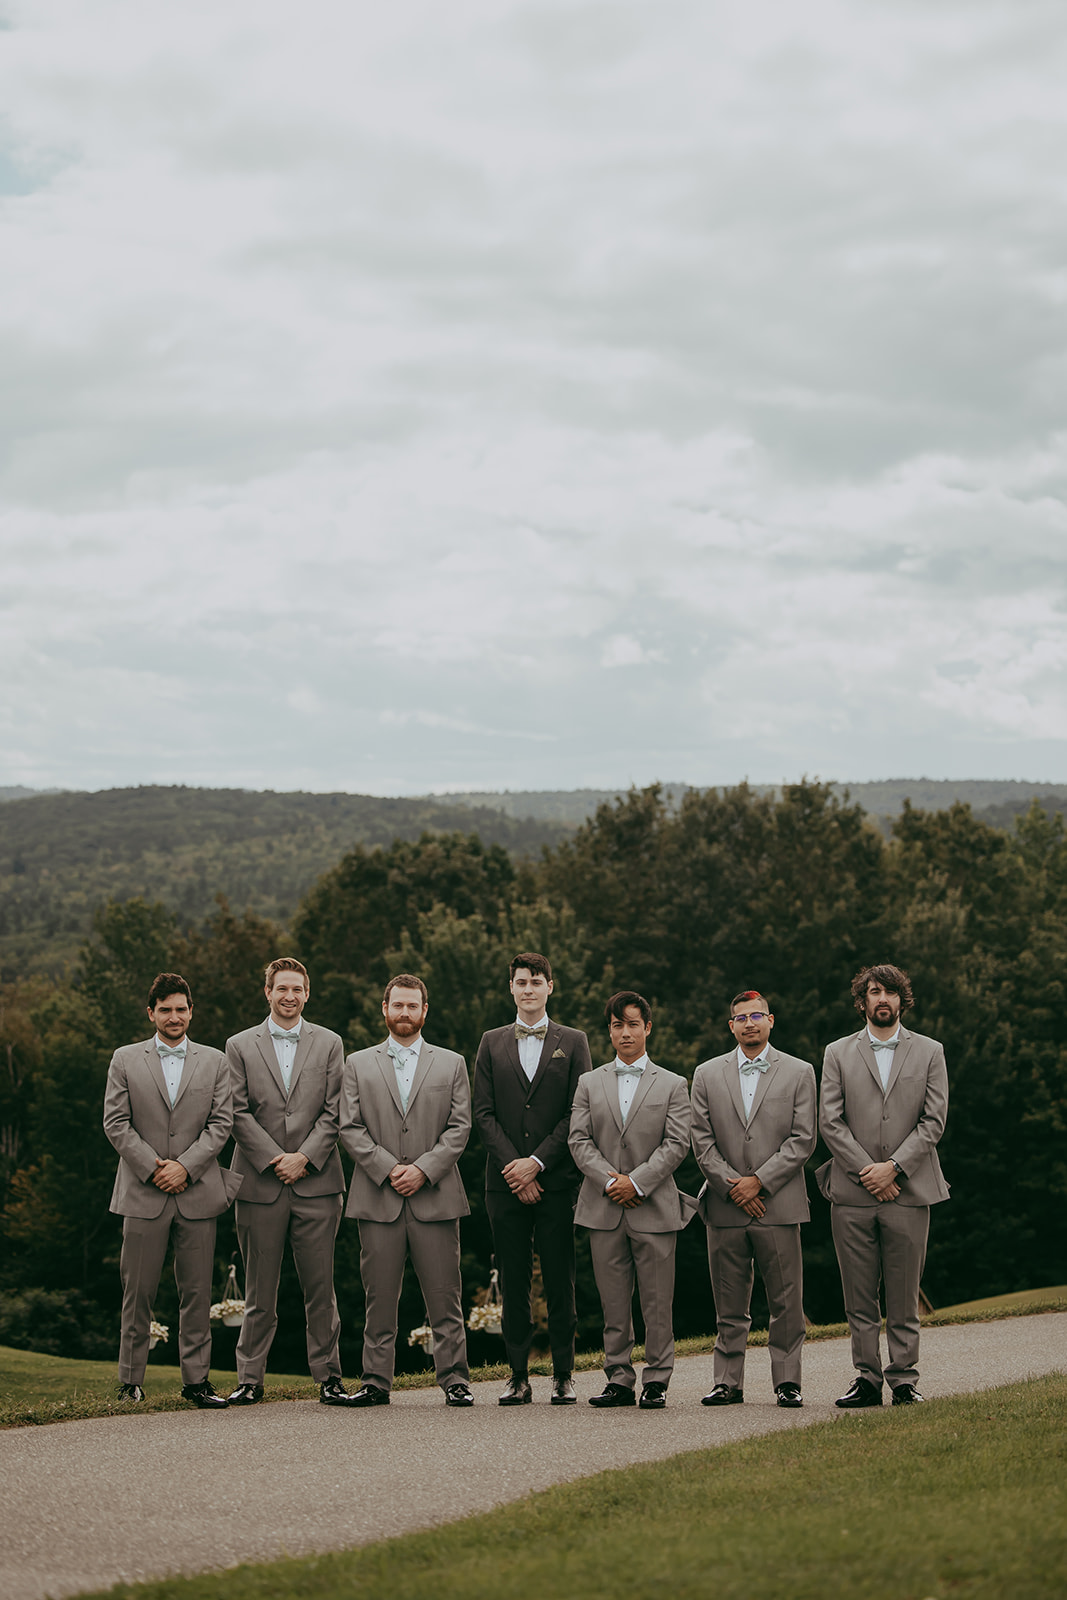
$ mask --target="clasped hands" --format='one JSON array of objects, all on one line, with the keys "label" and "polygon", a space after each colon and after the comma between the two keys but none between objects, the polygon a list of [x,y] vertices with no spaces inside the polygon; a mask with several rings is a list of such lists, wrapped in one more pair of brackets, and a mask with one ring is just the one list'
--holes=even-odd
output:
[{"label": "clasped hands", "polygon": [[543,1196],[543,1188],[538,1180],[543,1169],[540,1163],[533,1157],[523,1158],[519,1157],[511,1161],[500,1170],[512,1193],[524,1204],[536,1204]]},{"label": "clasped hands", "polygon": [[764,1201],[760,1197],[762,1186],[760,1178],[754,1174],[739,1178],[730,1186],[729,1198],[752,1218],[759,1221],[765,1214],[766,1208]]},{"label": "clasped hands", "polygon": [[308,1158],[300,1152],[294,1153],[281,1153],[272,1159],[269,1164],[274,1170],[276,1175],[283,1184],[290,1186],[305,1176],[308,1164]]},{"label": "clasped hands", "polygon": [[625,1209],[631,1209],[641,1205],[644,1197],[638,1193],[629,1176],[612,1172],[611,1181],[606,1187],[605,1192],[610,1199]]},{"label": "clasped hands", "polygon": [[894,1162],[890,1160],[883,1162],[869,1163],[859,1171],[858,1177],[865,1188],[880,1203],[896,1199],[901,1191],[896,1179],[897,1170]]},{"label": "clasped hands", "polygon": [[168,1194],[179,1194],[184,1192],[190,1182],[188,1172],[180,1162],[156,1157],[156,1168],[151,1180],[156,1187]]},{"label": "clasped hands", "polygon": [[426,1175],[417,1165],[397,1163],[389,1173],[389,1182],[396,1192],[405,1198],[415,1194],[427,1181]]}]

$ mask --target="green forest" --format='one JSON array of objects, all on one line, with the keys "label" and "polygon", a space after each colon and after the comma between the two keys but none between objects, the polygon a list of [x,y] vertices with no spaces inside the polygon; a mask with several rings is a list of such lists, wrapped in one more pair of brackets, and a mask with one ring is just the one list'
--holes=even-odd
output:
[{"label": "green forest", "polygon": [[[186,900],[175,894],[181,852],[195,842],[195,816],[183,816],[188,790],[121,791],[130,849],[57,836],[50,859],[31,855],[21,875],[71,888],[84,857],[86,929],[65,968],[50,967],[37,953],[0,985],[0,1342],[98,1358],[117,1352],[119,1220],[107,1212],[116,1159],[100,1128],[104,1077],[114,1047],[147,1035],[143,997],[157,970],[183,971],[195,994],[194,1037],[214,1045],[263,1017],[262,966],[277,953],[298,955],[312,974],[308,1017],[339,1032],[351,1049],[381,1038],[380,992],[391,971],[418,971],[431,990],[426,1037],[473,1057],[482,1031],[511,1017],[506,965],[519,948],[544,950],[557,970],[552,1015],[589,1031],[594,1063],[608,1059],[603,1002],[618,987],[639,989],[654,1003],[652,1058],[691,1077],[697,1062],[727,1047],[727,1002],[739,988],[759,987],[776,1011],[775,1044],[819,1066],[826,1043],[857,1028],[848,982],[861,964],[890,960],[910,970],[917,1002],[907,1025],[944,1041],[953,1096],[941,1157],[953,1198],[934,1212],[924,1290],[934,1306],[1062,1281],[1067,1271],[1067,848],[1062,817],[1035,803],[1008,832],[959,803],[946,810],[903,809],[889,832],[825,784],[798,783],[769,796],[746,787],[668,795],[655,786],[600,805],[583,825],[548,837],[516,819],[465,812],[450,825],[384,801],[374,836],[336,852],[309,889],[289,900],[293,860],[309,841],[289,838],[282,807],[271,831],[268,806],[291,797],[263,796],[263,832],[213,846],[216,863]],[[827,1209],[809,1176],[813,1221],[805,1228],[806,1312],[816,1322],[843,1317]],[[677,1333],[708,1333],[714,1322],[702,1228],[692,1223],[679,1240]],[[467,1300],[489,1280],[491,1242],[481,1194],[484,1157],[474,1136],[461,1165],[473,1211],[462,1227]],[[362,1317],[356,1225],[342,1223],[336,1266],[346,1375],[358,1374]],[[303,1310],[293,1277],[285,1279],[273,1369],[303,1371]],[[275,910],[233,890],[254,848],[279,864]],[[584,1243],[579,1255],[579,1338],[586,1348],[600,1344],[599,1308]],[[108,851],[129,867],[136,850],[159,876],[106,883]],[[220,1221],[215,1285],[219,1293],[235,1246],[231,1213]],[[167,826],[143,823],[131,795],[168,796]],[[417,1287],[405,1287],[401,1333],[423,1321]],[[163,1322],[176,1320],[174,1283],[164,1280],[156,1310]],[[498,1359],[500,1340],[471,1335],[474,1361]],[[41,927],[29,895],[18,910],[31,930]],[[678,1177],[694,1193],[700,1180],[691,1160]],[[0,806],[9,815],[58,795]],[[18,942],[8,922],[5,947],[13,964]],[[217,1364],[232,1365],[232,1349],[219,1344]]]}]

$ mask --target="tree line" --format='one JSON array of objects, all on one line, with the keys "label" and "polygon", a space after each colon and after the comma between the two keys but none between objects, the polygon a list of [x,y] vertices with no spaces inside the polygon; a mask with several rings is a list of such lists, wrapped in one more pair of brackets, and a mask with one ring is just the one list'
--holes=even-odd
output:
[{"label": "tree line", "polygon": [[[890,960],[910,971],[917,1003],[906,1024],[944,1041],[953,1096],[940,1158],[953,1192],[933,1234],[923,1288],[934,1305],[1062,1281],[1067,1271],[1067,1022],[1067,846],[1062,821],[1035,804],[1010,834],[981,821],[964,804],[934,813],[905,808],[888,839],[863,811],[816,783],[797,783],[773,798],[744,787],[668,798],[655,786],[603,805],[574,835],[524,861],[473,833],[451,832],[351,850],[303,896],[286,930],[267,916],[221,903],[192,928],[163,903],[141,897],[101,904],[69,981],[39,975],[0,986],[0,1340],[106,1356],[117,1347],[119,1222],[107,1212],[116,1159],[99,1126],[104,1082],[113,1048],[147,1035],[143,997],[157,970],[182,971],[194,990],[193,1037],[215,1046],[263,1017],[262,968],[277,953],[298,955],[312,974],[308,1017],[339,1032],[350,1050],[381,1039],[380,992],[393,971],[417,971],[430,987],[427,1037],[473,1060],[481,1032],[511,1018],[507,963],[517,949],[543,950],[557,974],[551,1014],[589,1033],[594,1063],[609,1059],[602,1005],[614,989],[635,988],[654,1004],[651,1058],[691,1078],[698,1062],[729,1047],[727,1002],[740,988],[759,987],[775,1009],[775,1044],[820,1066],[825,1044],[860,1025],[848,992],[851,975],[866,962]],[[843,1315],[828,1214],[810,1176],[813,1220],[804,1230],[807,1315],[818,1322]],[[692,1224],[679,1239],[676,1327],[680,1335],[714,1327],[702,1228]],[[474,1136],[460,1166],[473,1211],[463,1225],[463,1275],[468,1296],[488,1282],[491,1243],[482,1198],[483,1153]],[[347,1371],[356,1372],[363,1317],[356,1228],[343,1223],[336,1262]],[[294,1284],[284,1282],[275,1369],[304,1369],[302,1312]],[[579,1246],[579,1344],[599,1343],[599,1307],[586,1252]],[[216,1281],[220,1289],[234,1245],[232,1213],[220,1220]],[[401,1307],[402,1329],[423,1321],[417,1289],[409,1285]],[[472,1334],[472,1359],[496,1359],[500,1341]],[[700,1179],[692,1159],[678,1173],[679,1186],[695,1194]]]}]

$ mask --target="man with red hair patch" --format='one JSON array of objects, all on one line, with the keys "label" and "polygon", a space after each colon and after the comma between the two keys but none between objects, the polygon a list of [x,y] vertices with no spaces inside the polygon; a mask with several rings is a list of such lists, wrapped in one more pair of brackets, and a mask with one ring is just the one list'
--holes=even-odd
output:
[{"label": "man with red hair patch", "polygon": [[805,1332],[800,1224],[810,1217],[803,1167],[816,1142],[816,1082],[812,1065],[774,1049],[769,1042],[775,1019],[762,993],[749,989],[733,997],[728,1025],[736,1043],[734,1049],[697,1067],[692,1086],[692,1139],[695,1156],[706,1180],[698,1201],[707,1228],[709,1261],[717,1324],[713,1363],[714,1386],[702,1403],[711,1407],[741,1403],[755,1263],[759,1265],[770,1312],[768,1339],[772,1379],[779,1407],[801,1407],[801,1353]]}]

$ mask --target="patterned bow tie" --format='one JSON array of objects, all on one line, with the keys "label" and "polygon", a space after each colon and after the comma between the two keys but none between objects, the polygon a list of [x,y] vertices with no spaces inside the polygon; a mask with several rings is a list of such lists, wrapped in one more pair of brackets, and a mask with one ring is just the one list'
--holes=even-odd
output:
[{"label": "patterned bow tie", "polygon": [[285,1030],[271,1023],[268,1028],[272,1038],[290,1041],[294,1042],[298,1042],[300,1035],[300,1026],[290,1030]]},{"label": "patterned bow tie", "polygon": [[526,1038],[533,1037],[543,1041],[547,1034],[548,1024],[547,1020],[534,1027],[530,1027],[520,1021],[515,1022],[515,1038],[520,1041]]},{"label": "patterned bow tie", "polygon": [[184,1057],[186,1053],[186,1046],[184,1042],[179,1046],[173,1047],[158,1042],[156,1047],[160,1057]]},{"label": "patterned bow tie", "polygon": [[884,1041],[873,1039],[869,1034],[868,1039],[873,1049],[881,1050],[885,1049],[894,1051],[901,1042],[899,1036],[893,1039]]},{"label": "patterned bow tie", "polygon": [[640,1075],[644,1069],[644,1065],[628,1065],[617,1061],[614,1068],[616,1075]]},{"label": "patterned bow tie", "polygon": [[761,1074],[765,1073],[768,1069],[770,1063],[765,1059],[760,1060],[748,1060],[740,1067],[740,1071],[743,1076],[748,1076],[757,1072]]}]

